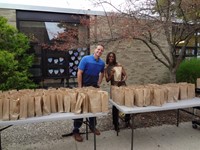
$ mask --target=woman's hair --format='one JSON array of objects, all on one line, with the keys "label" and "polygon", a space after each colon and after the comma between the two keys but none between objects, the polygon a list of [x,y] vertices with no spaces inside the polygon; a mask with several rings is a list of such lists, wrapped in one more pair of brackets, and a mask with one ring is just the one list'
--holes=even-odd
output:
[{"label": "woman's hair", "polygon": [[106,57],[106,64],[109,64],[109,57],[112,53],[113,54],[114,60],[113,61],[113,65],[116,65],[117,64],[116,60],[116,56],[114,52],[109,52]]}]

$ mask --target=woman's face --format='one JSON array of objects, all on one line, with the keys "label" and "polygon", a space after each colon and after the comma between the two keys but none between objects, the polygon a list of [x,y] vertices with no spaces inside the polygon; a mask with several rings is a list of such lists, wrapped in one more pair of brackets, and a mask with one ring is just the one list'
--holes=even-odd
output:
[{"label": "woman's face", "polygon": [[114,55],[111,53],[109,56],[109,61],[111,64],[114,60]]}]

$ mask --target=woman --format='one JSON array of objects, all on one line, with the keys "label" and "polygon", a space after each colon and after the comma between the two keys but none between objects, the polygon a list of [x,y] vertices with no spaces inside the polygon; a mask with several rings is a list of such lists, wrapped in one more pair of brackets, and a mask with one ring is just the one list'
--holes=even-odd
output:
[{"label": "woman", "polygon": [[[111,85],[122,86],[122,85],[124,86],[126,85],[125,81],[127,78],[126,72],[125,71],[123,67],[124,66],[122,66],[118,63],[116,61],[116,57],[115,53],[111,52],[110,51],[107,55],[106,60],[105,76],[107,82],[109,82],[110,80]],[[114,78],[114,74],[115,72],[114,67],[119,67],[121,66],[122,68],[122,73],[121,77],[122,77],[120,81],[115,81]]]},{"label": "woman", "polygon": [[[105,77],[107,82],[110,82],[113,87],[113,85],[116,86],[126,86],[126,83],[125,82],[127,78],[127,75],[122,65],[121,65],[116,61],[116,57],[115,53],[111,52],[110,51],[107,55],[106,60]],[[115,124],[115,130],[118,130],[116,125],[118,124],[119,113],[118,108],[117,110],[115,106],[113,106],[112,108],[113,122],[114,126]],[[114,74],[115,72],[114,67],[122,67],[121,76],[121,80],[119,81],[115,81],[114,78]],[[127,114],[125,116],[125,120],[126,126],[129,126],[130,116],[131,115]]]}]

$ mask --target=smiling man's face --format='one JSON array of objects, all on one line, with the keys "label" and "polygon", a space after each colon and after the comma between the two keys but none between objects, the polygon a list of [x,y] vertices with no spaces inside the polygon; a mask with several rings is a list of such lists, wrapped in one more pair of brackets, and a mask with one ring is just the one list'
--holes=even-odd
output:
[{"label": "smiling man's face", "polygon": [[94,53],[95,58],[100,58],[102,54],[104,51],[104,47],[100,45],[98,45],[95,50]]}]

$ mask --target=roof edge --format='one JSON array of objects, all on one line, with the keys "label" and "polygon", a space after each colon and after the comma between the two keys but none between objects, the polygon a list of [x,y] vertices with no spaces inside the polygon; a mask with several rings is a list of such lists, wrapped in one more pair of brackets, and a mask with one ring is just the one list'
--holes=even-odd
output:
[{"label": "roof edge", "polygon": [[49,12],[62,13],[77,14],[90,15],[94,15],[105,16],[105,12],[101,11],[97,11],[87,10],[79,9],[63,8],[55,7],[39,6],[29,5],[17,4],[1,3],[0,1],[0,8],[7,9],[25,10],[28,11],[38,11]]}]

